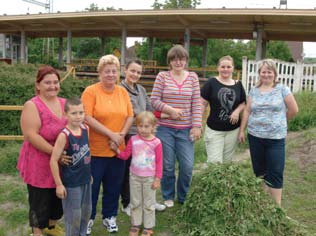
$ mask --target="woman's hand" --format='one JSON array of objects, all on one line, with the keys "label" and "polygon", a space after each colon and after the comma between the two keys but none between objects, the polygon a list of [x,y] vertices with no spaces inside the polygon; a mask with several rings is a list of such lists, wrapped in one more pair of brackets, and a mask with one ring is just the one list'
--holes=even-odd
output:
[{"label": "woman's hand", "polygon": [[171,110],[170,115],[171,119],[177,120],[181,120],[182,116],[183,116],[183,112],[182,109],[175,108],[171,108]]},{"label": "woman's hand", "polygon": [[67,192],[64,186],[65,185],[59,185],[57,186],[56,187],[56,194],[58,198],[63,199],[67,197]]},{"label": "woman's hand", "polygon": [[195,141],[201,138],[202,134],[202,128],[200,127],[193,127],[192,129],[191,127],[190,133],[190,137],[191,141]]},{"label": "woman's hand", "polygon": [[119,149],[119,146],[115,145],[117,144],[111,140],[110,139],[109,144],[110,148],[115,152],[118,153]]},{"label": "woman's hand", "polygon": [[239,132],[238,139],[240,143],[245,143],[245,135],[243,130],[240,130]]},{"label": "woman's hand", "polygon": [[59,162],[59,164],[63,166],[67,166],[71,164],[72,162],[72,158],[71,156],[67,156],[66,153],[66,151],[64,151],[60,158],[58,162]]},{"label": "woman's hand", "polygon": [[234,110],[230,116],[230,123],[233,124],[233,125],[238,123],[239,119],[239,111]]},{"label": "woman's hand", "polygon": [[119,133],[112,132],[112,134],[110,136],[110,140],[115,143],[115,145],[119,147],[124,140],[124,136]]}]

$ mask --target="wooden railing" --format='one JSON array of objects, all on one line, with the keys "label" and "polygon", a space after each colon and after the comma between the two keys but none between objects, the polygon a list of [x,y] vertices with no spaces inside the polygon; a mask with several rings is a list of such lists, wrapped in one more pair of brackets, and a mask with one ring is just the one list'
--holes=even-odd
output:
[{"label": "wooden railing", "polygon": [[[23,106],[15,105],[0,105],[0,111],[15,111],[22,110]],[[0,135],[0,140],[23,140],[23,135]],[[67,72],[63,78],[61,79],[61,83],[62,82],[66,79],[71,75],[75,78],[75,72],[76,74],[75,67],[69,67]]]},{"label": "wooden railing", "polygon": [[[19,106],[5,105],[0,105],[0,110],[9,111],[11,111],[22,110],[23,106]],[[23,136],[21,135],[0,135],[0,140],[23,140]]]}]

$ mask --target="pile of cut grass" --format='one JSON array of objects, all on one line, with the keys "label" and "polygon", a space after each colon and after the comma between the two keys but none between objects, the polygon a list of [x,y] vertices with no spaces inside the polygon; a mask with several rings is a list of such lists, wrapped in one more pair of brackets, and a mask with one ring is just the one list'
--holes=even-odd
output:
[{"label": "pile of cut grass", "polygon": [[206,169],[200,173],[194,176],[193,183],[189,193],[188,198],[178,215],[179,217],[175,218],[177,225],[174,229],[179,235],[196,236],[222,236],[259,235],[272,236],[276,235],[281,236],[299,236],[308,235],[304,229],[293,220],[289,219],[283,209],[277,206],[268,195],[263,192],[261,186],[261,180],[253,176],[249,169],[249,165],[244,167],[240,164],[234,164],[230,165],[211,165]]}]

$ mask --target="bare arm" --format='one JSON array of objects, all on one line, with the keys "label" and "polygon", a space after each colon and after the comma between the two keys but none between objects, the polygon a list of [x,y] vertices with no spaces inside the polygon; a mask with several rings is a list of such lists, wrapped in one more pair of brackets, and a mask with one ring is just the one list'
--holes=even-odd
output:
[{"label": "bare arm", "polygon": [[201,97],[201,101],[202,107],[201,108],[202,112],[202,116],[203,116],[206,109],[209,103],[208,101]]},{"label": "bare arm", "polygon": [[121,135],[118,133],[112,131],[98,121],[96,119],[89,115],[87,115],[86,114],[85,119],[90,128],[102,135],[108,137],[113,141],[119,146],[121,142]]},{"label": "bare arm", "polygon": [[245,131],[247,124],[250,113],[251,102],[251,98],[249,97],[248,96],[247,103],[244,108],[242,114],[242,118],[240,127],[239,136],[238,135],[239,142],[244,143],[245,141]]},{"label": "bare arm", "polygon": [[234,110],[230,116],[230,123],[235,124],[237,123],[240,117],[240,114],[244,109],[246,105],[245,106],[245,102],[244,102],[240,104],[239,104],[237,108]]},{"label": "bare arm", "polygon": [[127,117],[123,128],[120,133],[125,137],[125,136],[128,132],[128,131],[133,123],[134,118],[132,117]]},{"label": "bare arm", "polygon": [[60,133],[55,143],[51,157],[50,162],[50,166],[51,170],[56,186],[56,195],[60,198],[62,199],[66,197],[67,195],[67,193],[65,188],[63,185],[60,175],[58,162],[64,150],[64,148],[66,144],[66,138],[65,134],[61,133]]},{"label": "bare arm", "polygon": [[35,148],[41,151],[50,155],[51,155],[53,148],[53,146],[44,139],[39,133],[40,128],[41,126],[41,122],[38,111],[34,103],[30,101],[29,101],[27,102],[26,102],[23,108],[20,120],[20,123],[23,135],[24,135],[24,139],[31,143]]},{"label": "bare arm", "polygon": [[287,109],[287,114],[286,112],[287,120],[288,120],[292,119],[298,112],[298,106],[294,97],[293,94],[289,94],[289,95],[285,97],[284,101],[286,105]]}]

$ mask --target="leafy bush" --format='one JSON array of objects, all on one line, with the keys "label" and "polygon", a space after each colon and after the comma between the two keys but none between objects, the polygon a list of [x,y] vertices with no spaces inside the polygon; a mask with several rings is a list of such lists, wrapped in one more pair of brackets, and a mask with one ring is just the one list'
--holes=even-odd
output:
[{"label": "leafy bush", "polygon": [[313,127],[316,127],[316,93],[304,92],[299,93],[295,94],[295,98],[297,102],[299,107],[299,111],[297,115],[289,122],[289,130],[292,131],[296,131],[306,129]]},{"label": "leafy bush", "polygon": [[282,236],[291,236],[306,235],[302,228],[287,218],[285,212],[279,207],[274,204],[269,196],[262,191],[260,179],[256,178],[250,173],[249,168],[235,164],[233,165],[211,165],[201,173],[194,176],[193,182],[186,202],[175,219],[176,223],[174,229],[179,235],[196,236],[209,236],[260,235],[271,236],[275,235]]},{"label": "leafy bush", "polygon": [[[30,64],[26,65],[16,64],[18,65],[8,65],[4,63],[0,63],[0,105],[22,105],[28,100],[35,95],[34,84],[37,72],[39,66]],[[19,122],[20,118],[20,111],[0,111],[0,122],[1,120],[0,133],[2,135],[20,135],[21,131]],[[86,86],[94,82],[93,80],[77,80],[70,77],[62,82],[61,87],[61,91],[59,95],[66,98],[76,96],[80,97],[82,92]],[[67,73],[63,71],[59,71],[60,75],[62,77]]]},{"label": "leafy bush", "polygon": [[21,141],[0,141],[0,145],[2,152],[1,151],[0,166],[0,174],[16,174],[17,172],[16,165],[17,167],[17,162],[21,145]]}]

